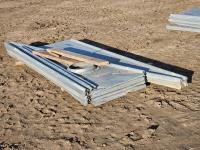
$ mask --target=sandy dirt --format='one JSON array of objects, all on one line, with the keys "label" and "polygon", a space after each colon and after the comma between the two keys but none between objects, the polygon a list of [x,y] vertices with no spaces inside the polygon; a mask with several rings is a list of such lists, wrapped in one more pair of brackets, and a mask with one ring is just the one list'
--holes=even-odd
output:
[{"label": "sandy dirt", "polygon": [[[173,150],[200,150],[200,145],[200,34],[195,33],[172,31],[167,31],[165,28],[169,14],[178,12],[195,7],[200,5],[200,0],[28,0],[0,0],[0,150],[17,149],[46,149],[50,150],[71,149],[86,149],[147,150],[162,150],[166,149]],[[128,95],[97,107],[90,106],[84,107],[75,100],[66,92],[61,91],[59,87],[56,86],[37,73],[25,66],[15,66],[15,60],[7,55],[2,42],[9,41],[13,41],[36,45],[42,43],[51,43],[71,38],[84,41],[117,52],[120,50],[124,51],[123,55],[128,55],[149,63],[154,63],[159,66],[190,76],[190,78],[193,71],[192,84],[180,91],[156,85],[151,85],[142,91],[130,93]]]}]

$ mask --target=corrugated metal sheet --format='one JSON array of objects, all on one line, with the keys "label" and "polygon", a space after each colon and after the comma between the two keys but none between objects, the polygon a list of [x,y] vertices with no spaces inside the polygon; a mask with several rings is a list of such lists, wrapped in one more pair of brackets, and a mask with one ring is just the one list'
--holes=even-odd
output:
[{"label": "corrugated metal sheet", "polygon": [[[6,49],[9,55],[23,62],[31,68],[44,76],[68,92],[83,105],[88,105],[86,104],[91,103],[96,106],[106,102],[117,98],[127,94],[128,92],[140,90],[146,87],[146,81],[178,89],[180,89],[185,86],[187,86],[187,77],[155,67],[114,53],[89,45],[79,41],[73,40],[69,40],[43,46],[39,48],[23,44],[15,43],[14,42],[6,43],[5,44]],[[78,72],[75,70],[69,68],[69,66],[65,66],[56,62],[52,61],[48,59],[33,55],[32,52],[34,50],[44,50],[48,48],[53,48],[66,50],[81,54],[106,60],[107,60],[111,63],[108,65],[99,67],[95,67],[91,69],[85,69],[84,71]]]},{"label": "corrugated metal sheet", "polygon": [[171,24],[167,25],[167,29],[172,30],[191,31],[189,32],[200,32],[200,8],[193,8],[195,9],[188,10],[178,14],[171,14],[168,19],[170,23]]}]

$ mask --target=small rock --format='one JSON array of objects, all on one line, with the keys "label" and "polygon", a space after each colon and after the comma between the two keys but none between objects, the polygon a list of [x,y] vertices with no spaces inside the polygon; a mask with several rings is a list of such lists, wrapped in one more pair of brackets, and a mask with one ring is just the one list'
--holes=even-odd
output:
[{"label": "small rock", "polygon": [[137,133],[136,133],[132,131],[133,132],[131,132],[128,134],[127,135],[131,140],[136,141],[143,139],[142,138],[142,136]]}]

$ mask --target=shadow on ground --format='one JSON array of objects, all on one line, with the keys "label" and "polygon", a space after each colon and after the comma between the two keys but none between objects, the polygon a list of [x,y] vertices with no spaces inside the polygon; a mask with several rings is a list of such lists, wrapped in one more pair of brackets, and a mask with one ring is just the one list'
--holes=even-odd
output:
[{"label": "shadow on ground", "polygon": [[29,44],[32,46],[37,46],[35,47],[39,46],[42,46],[50,44],[49,43],[37,41],[38,42],[33,42]]}]

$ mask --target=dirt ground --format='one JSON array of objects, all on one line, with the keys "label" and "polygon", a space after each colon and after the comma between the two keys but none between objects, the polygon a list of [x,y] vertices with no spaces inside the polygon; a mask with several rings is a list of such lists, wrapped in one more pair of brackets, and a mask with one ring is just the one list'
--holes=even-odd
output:
[{"label": "dirt ground", "polygon": [[[165,28],[169,14],[178,12],[195,7],[200,5],[200,0],[28,0],[0,0],[0,150],[17,149],[46,149],[50,150],[69,149],[112,149],[121,150],[125,149],[148,150],[162,150],[166,149],[173,150],[200,150],[200,54],[200,34],[196,33],[173,31],[167,31]],[[25,66],[15,66],[15,60],[8,56],[5,51],[3,44],[6,41],[15,41],[29,44],[50,43],[71,38],[76,39],[95,44],[97,42],[107,48],[114,50],[121,50],[132,53],[136,56],[151,63],[155,62],[149,59],[158,60],[157,65],[164,66],[163,63],[172,65],[167,69],[172,69],[177,72],[189,75],[193,71],[192,83],[181,91],[155,85],[151,85],[142,91],[129,93],[128,95],[97,107],[90,106],[84,107],[75,100],[66,92],[61,91],[59,87],[56,86],[37,73]]]}]

